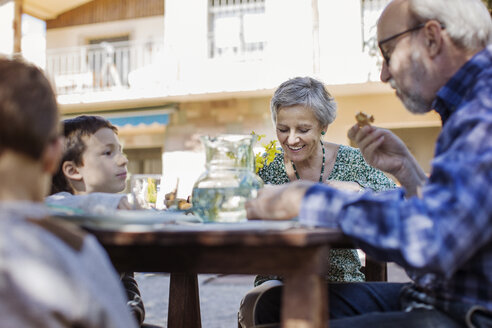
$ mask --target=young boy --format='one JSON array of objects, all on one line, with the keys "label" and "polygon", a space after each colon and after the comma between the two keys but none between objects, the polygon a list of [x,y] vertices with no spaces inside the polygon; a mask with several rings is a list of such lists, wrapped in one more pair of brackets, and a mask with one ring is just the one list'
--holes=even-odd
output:
[{"label": "young boy", "polygon": [[[84,210],[89,213],[102,213],[119,209],[131,209],[125,194],[115,194],[124,190],[126,185],[127,170],[126,166],[128,161],[122,151],[122,147],[117,136],[117,128],[104,118],[97,116],[88,116],[84,115],[63,121],[65,140],[65,147],[58,172],[53,176],[52,195],[46,199],[47,204],[63,206]],[[139,324],[143,323],[145,315],[145,310],[136,281],[133,273],[121,273],[121,280],[127,292],[128,300],[128,305],[134,314]]]},{"label": "young boy", "polygon": [[[51,205],[62,205],[82,209],[87,212],[97,214],[117,209],[131,209],[126,195],[117,193],[123,191],[126,185],[127,170],[126,166],[128,161],[123,152],[117,136],[117,128],[104,118],[97,116],[87,116],[83,115],[72,119],[68,119],[63,122],[65,141],[65,147],[60,165],[57,173],[53,176],[51,196],[46,199],[47,203]],[[73,195],[87,195],[84,197],[73,197]]]},{"label": "young boy", "polygon": [[58,126],[58,114],[55,96],[49,82],[39,69],[17,60],[0,59],[0,298],[0,316],[3,327],[136,327],[136,323],[125,305],[124,291],[108,258],[104,251],[93,237],[84,233],[73,225],[49,219],[49,211],[41,202],[50,188],[51,176],[57,169],[62,147]]}]

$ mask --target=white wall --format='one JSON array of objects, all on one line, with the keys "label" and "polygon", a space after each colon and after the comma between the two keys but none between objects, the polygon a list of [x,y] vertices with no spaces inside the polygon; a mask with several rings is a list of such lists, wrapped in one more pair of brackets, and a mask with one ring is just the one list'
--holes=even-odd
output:
[{"label": "white wall", "polygon": [[[313,70],[313,21],[312,0],[266,0],[266,11],[268,24],[266,33],[268,34],[267,55],[267,60],[269,63],[269,73],[277,77],[277,85],[287,79],[300,75],[305,75]],[[327,0],[319,0],[320,3]]]},{"label": "white wall", "polygon": [[358,83],[366,82],[368,78],[368,59],[362,54],[362,39],[361,0],[345,0],[342,2],[338,0],[318,0],[319,6],[320,46],[320,76],[324,82],[329,84]]},{"label": "white wall", "polygon": [[178,77],[179,81],[174,85],[174,91],[176,94],[183,93],[204,93],[203,87],[211,84],[206,80],[211,79],[205,63],[207,58],[208,16],[208,0],[165,0],[165,27],[164,45],[167,58],[178,65]]},{"label": "white wall", "polygon": [[163,155],[163,188],[166,194],[167,193],[173,190],[176,186],[177,181],[179,178],[178,195],[179,198],[186,198],[191,195],[194,183],[195,183],[201,174],[205,172],[205,152],[177,151],[173,152],[165,152]]},{"label": "white wall", "polygon": [[198,58],[201,59],[206,58],[207,52],[208,14],[207,0],[169,0],[165,2],[165,43],[173,48],[176,55],[180,56],[183,60],[192,61]]},{"label": "white wall", "polygon": [[76,46],[86,45],[89,39],[93,39],[129,35],[130,40],[150,41],[164,38],[164,16],[154,16],[129,20],[124,20],[102,23],[82,25],[77,26],[52,29],[48,29],[46,35],[47,49],[71,47]]},{"label": "white wall", "polygon": [[22,18],[22,33],[21,50],[24,58],[28,61],[33,63],[41,68],[45,68],[46,60],[46,22],[23,13]]},{"label": "white wall", "polygon": [[0,6],[0,53],[7,54],[12,54],[13,50],[13,31],[14,9],[14,2],[8,2]]}]

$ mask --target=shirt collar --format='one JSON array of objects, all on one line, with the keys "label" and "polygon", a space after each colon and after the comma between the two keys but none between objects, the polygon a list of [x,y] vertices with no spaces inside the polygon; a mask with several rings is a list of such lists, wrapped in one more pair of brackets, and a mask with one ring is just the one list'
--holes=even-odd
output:
[{"label": "shirt collar", "polygon": [[438,92],[431,108],[434,108],[439,114],[441,117],[442,123],[443,125],[461,103],[465,97],[468,91],[472,89],[478,75],[486,68],[490,67],[492,64],[492,45],[489,46],[475,55],[458,70],[451,78]]}]

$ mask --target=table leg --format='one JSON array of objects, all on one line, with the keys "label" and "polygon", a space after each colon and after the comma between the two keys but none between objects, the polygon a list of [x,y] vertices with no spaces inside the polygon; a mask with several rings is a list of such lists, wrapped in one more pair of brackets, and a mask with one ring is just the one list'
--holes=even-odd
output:
[{"label": "table leg", "polygon": [[282,328],[316,328],[327,327],[327,291],[325,278],[315,274],[307,275],[291,275],[284,278],[284,289],[282,299]]},{"label": "table leg", "polygon": [[189,274],[171,273],[170,278],[169,303],[168,312],[168,328],[201,328],[201,322],[199,296],[198,283],[197,274]]},{"label": "table leg", "polygon": [[328,291],[326,283],[325,275],[328,271],[329,246],[323,246],[314,248],[300,256],[296,262],[297,264],[290,272],[284,275],[284,286],[282,298],[281,323],[283,328],[323,328],[328,327]]}]

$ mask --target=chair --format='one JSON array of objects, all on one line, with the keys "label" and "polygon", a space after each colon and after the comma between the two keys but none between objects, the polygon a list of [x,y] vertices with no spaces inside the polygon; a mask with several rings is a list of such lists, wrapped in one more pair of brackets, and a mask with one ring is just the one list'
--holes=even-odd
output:
[{"label": "chair", "polygon": [[380,262],[375,260],[371,258],[366,255],[366,262],[364,267],[362,267],[362,271],[365,275],[366,279],[366,281],[386,281],[388,280],[387,271],[387,263],[385,262]]},{"label": "chair", "polygon": [[[255,314],[256,304],[264,293],[273,288],[284,285],[280,280],[269,280],[249,291],[241,301],[238,313],[238,328],[271,328],[278,327],[278,324],[266,325],[255,325]],[[365,274],[366,281],[387,281],[387,263],[374,260],[366,255],[365,264],[360,270]]]},{"label": "chair", "polygon": [[282,281],[276,280],[269,280],[258,286],[249,291],[244,297],[241,301],[240,306],[238,313],[238,328],[264,328],[277,327],[277,324],[273,325],[255,325],[255,315],[254,311],[256,308],[256,304],[263,294],[272,288],[283,285]]}]

